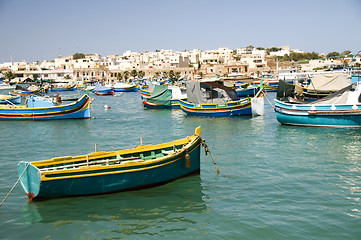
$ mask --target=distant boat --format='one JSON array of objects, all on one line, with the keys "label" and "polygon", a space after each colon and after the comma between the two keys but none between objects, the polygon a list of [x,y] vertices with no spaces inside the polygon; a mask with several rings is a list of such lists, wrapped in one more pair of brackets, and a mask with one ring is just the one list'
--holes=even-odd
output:
[{"label": "distant boat", "polygon": [[20,161],[18,165],[18,171],[21,184],[29,199],[38,198],[46,198],[67,197],[109,193],[128,190],[150,187],[166,183],[193,173],[199,173],[200,169],[200,160],[201,128],[197,127],[194,135],[167,143],[156,145],[142,145],[132,149],[111,151],[112,152],[94,152],[86,155],[57,157],[47,160],[30,162]]},{"label": "distant boat", "polygon": [[20,104],[21,102],[21,96],[5,95],[0,95],[0,104]]},{"label": "distant boat", "polygon": [[253,97],[259,92],[260,88],[260,86],[258,85],[248,85],[246,86],[241,86],[237,88],[234,88],[236,92],[238,97]]},{"label": "distant boat", "polygon": [[65,84],[59,84],[51,86],[50,90],[53,91],[76,91],[77,88],[75,84],[71,85]]},{"label": "distant boat", "polygon": [[113,89],[107,86],[96,85],[94,89],[93,90],[94,93],[98,95],[113,95],[114,93],[114,91],[112,90]]},{"label": "distant boat", "polygon": [[0,83],[0,90],[10,90],[15,89],[15,85],[11,85],[4,83]]},{"label": "distant boat", "polygon": [[303,126],[313,126],[336,127],[361,127],[361,82],[357,83],[354,83],[343,89],[321,99],[313,102],[301,102],[289,97],[285,99],[275,99],[275,110],[277,119],[281,124]]},{"label": "distant boat", "polygon": [[88,95],[83,95],[81,98],[74,102],[67,104],[63,105],[59,102],[52,101],[51,99],[47,99],[43,97],[32,96],[28,97],[26,101],[26,105],[0,105],[0,120],[47,120],[70,119],[83,119],[90,118],[90,101]]},{"label": "distant boat", "polygon": [[19,85],[16,85],[15,90],[9,92],[10,95],[14,95],[16,96],[21,95],[19,96],[26,97],[32,95],[36,95],[41,94],[41,93],[43,89],[40,87],[33,85],[32,85],[28,87],[24,87]]},{"label": "distant boat", "polygon": [[313,78],[311,80],[309,85],[305,87],[303,91],[303,95],[307,98],[315,99],[319,99],[329,95],[346,87],[350,85],[351,83],[351,78],[350,74],[345,73],[341,72],[340,73],[336,73],[330,72],[332,73],[315,74]]},{"label": "distant boat", "polygon": [[152,109],[180,109],[180,105],[179,101],[180,99],[185,100],[187,99],[187,95],[182,90],[182,89],[177,86],[173,86],[155,85],[153,91],[149,97],[143,99],[143,103],[145,108]]},{"label": "distant boat", "polygon": [[[186,114],[200,116],[223,117],[245,115],[252,115],[252,106],[250,97],[240,99],[234,89],[225,86],[221,83],[214,81],[205,82],[195,81],[187,82],[187,101],[179,100],[182,109]],[[257,98],[263,97],[262,89],[254,96]]]},{"label": "distant boat", "polygon": [[118,82],[117,83],[113,85],[112,89],[116,92],[129,92],[138,91],[139,89],[139,84],[130,84],[126,83]]}]

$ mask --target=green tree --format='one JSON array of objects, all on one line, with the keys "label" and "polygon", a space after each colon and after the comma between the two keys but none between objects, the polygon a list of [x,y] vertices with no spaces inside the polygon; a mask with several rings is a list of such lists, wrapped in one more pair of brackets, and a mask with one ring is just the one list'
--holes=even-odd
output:
[{"label": "green tree", "polygon": [[175,75],[175,76],[178,80],[181,76],[181,73],[180,72],[176,72]]},{"label": "green tree", "polygon": [[122,73],[118,72],[120,73],[117,73],[117,77],[116,75],[117,81],[121,81],[123,78]]},{"label": "green tree", "polygon": [[5,79],[8,79],[10,81],[16,77],[16,75],[10,70],[7,71],[3,73]]},{"label": "green tree", "polygon": [[133,69],[130,74],[134,79],[135,79],[135,78],[138,74],[137,70],[135,69]]},{"label": "green tree", "polygon": [[168,73],[165,71],[164,70],[163,75],[166,79],[168,77]]},{"label": "green tree", "polygon": [[128,80],[129,76],[129,72],[128,71],[124,71],[123,73],[123,77],[125,80],[126,82]]},{"label": "green tree", "polygon": [[157,79],[160,77],[160,72],[155,72],[154,78]]},{"label": "green tree", "polygon": [[199,72],[198,74],[200,78],[203,78],[204,74],[203,72]]},{"label": "green tree", "polygon": [[64,76],[64,79],[71,79],[71,77],[67,74],[68,75]]},{"label": "green tree", "polygon": [[327,54],[327,57],[330,58],[338,56],[340,56],[340,54],[339,53],[334,51],[335,52],[331,52]]},{"label": "green tree", "polygon": [[73,56],[73,60],[75,60],[85,58],[85,54],[81,53],[75,53]]},{"label": "green tree", "polygon": [[341,55],[349,55],[353,53],[350,51],[350,50],[346,50],[342,52]]},{"label": "green tree", "polygon": [[145,74],[143,71],[139,71],[138,73],[138,77],[141,78],[142,78],[146,75]]}]

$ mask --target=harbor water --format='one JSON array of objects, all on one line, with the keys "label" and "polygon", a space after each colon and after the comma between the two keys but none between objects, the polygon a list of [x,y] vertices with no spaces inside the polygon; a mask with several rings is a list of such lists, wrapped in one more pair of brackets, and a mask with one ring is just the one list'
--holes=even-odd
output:
[{"label": "harbor water", "polygon": [[[212,118],[187,116],[180,110],[143,110],[139,91],[118,96],[93,96],[92,115],[96,117],[88,120],[34,121],[0,121],[0,202],[18,179],[17,166],[18,161],[31,161],[49,159],[53,157],[87,154],[94,151],[95,143],[99,152],[130,148],[140,145],[140,137],[144,144],[157,144],[192,135],[197,126],[202,126],[202,136],[210,148],[220,170],[219,176],[211,159],[202,149],[200,175],[186,177],[157,187],[141,190],[94,196],[55,199],[29,202],[19,183],[6,201],[0,208],[0,239],[198,239],[361,239],[361,129],[323,128],[308,128],[279,125],[271,105],[265,98],[265,116],[252,117]],[[275,93],[267,93],[268,98],[272,103]]]}]

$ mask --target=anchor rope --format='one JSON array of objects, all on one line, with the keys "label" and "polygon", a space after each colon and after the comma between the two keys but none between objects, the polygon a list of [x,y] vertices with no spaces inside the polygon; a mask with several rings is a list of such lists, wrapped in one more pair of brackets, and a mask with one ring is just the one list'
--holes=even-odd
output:
[{"label": "anchor rope", "polygon": [[205,155],[207,155],[207,153],[209,153],[212,159],[214,164],[217,171],[217,176],[220,172],[213,156],[209,148],[205,142],[205,140],[201,138],[197,133],[196,135],[200,138],[202,146],[203,147],[205,151]]},{"label": "anchor rope", "polygon": [[24,170],[18,179],[9,192],[0,204],[1,207],[3,204],[9,196],[15,187],[18,183],[25,172],[30,164],[31,163],[27,163],[27,164]]},{"label": "anchor rope", "polygon": [[265,91],[263,91],[264,95],[265,95],[267,100],[272,107],[275,108],[275,107],[270,101],[268,98],[268,97]]}]

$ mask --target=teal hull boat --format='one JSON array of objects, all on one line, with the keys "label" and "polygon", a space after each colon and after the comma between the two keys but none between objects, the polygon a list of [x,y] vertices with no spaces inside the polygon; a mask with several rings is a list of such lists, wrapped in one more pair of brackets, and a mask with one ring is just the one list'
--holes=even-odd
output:
[{"label": "teal hull boat", "polygon": [[72,157],[70,156],[53,158],[49,160],[30,162],[21,161],[18,165],[18,171],[21,184],[29,199],[38,198],[50,198],[80,196],[85,195],[103,194],[121,191],[138,189],[163,184],[181,177],[195,173],[199,173],[200,169],[200,157],[201,129],[199,126],[195,131],[194,135],[171,142],[157,145],[142,145],[132,149],[107,152],[96,152],[85,155]]},{"label": "teal hull boat", "polygon": [[275,100],[275,110],[277,119],[281,124],[302,126],[325,127],[361,127],[361,83],[355,83],[339,91],[317,101],[311,102],[305,102],[289,101],[292,99],[285,101]]}]

